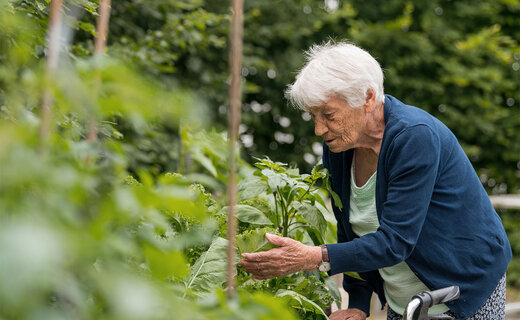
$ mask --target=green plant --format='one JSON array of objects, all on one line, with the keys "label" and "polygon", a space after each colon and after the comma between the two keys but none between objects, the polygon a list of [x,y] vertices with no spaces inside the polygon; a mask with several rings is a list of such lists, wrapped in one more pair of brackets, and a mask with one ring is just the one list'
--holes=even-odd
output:
[{"label": "green plant", "polygon": [[[264,251],[275,247],[265,239],[265,234],[269,233],[292,237],[300,241],[307,242],[317,245],[334,236],[333,223],[325,201],[327,186],[330,189],[327,171],[319,165],[315,166],[310,174],[301,174],[297,168],[288,168],[285,164],[266,159],[261,159],[255,164],[256,169],[244,177],[239,183],[239,203],[236,207],[237,218],[240,223],[239,233],[237,237],[237,245],[239,253]],[[258,281],[253,279],[239,268],[238,273],[238,283],[251,292],[261,291],[270,293],[278,297],[297,310],[302,319],[312,319],[326,316],[326,311],[334,300],[341,301],[336,284],[326,280],[326,276],[317,272],[301,272],[291,275],[265,281]],[[225,216],[228,211],[228,207],[223,207],[216,216]],[[338,196],[332,193],[334,197]]]},{"label": "green plant", "polygon": [[[327,315],[328,310],[335,299],[334,295],[340,295],[337,288],[334,283],[326,285],[322,280],[319,272],[299,272],[294,274],[269,280],[253,281],[246,282],[243,286],[248,290],[254,292],[258,291],[267,292],[281,298],[286,303],[296,309],[302,319],[313,319],[322,317]],[[331,295],[331,291],[336,291],[332,294]]]},{"label": "green plant", "polygon": [[[299,231],[304,230],[316,245],[324,243],[323,236],[326,232],[327,222],[325,218],[329,213],[325,202],[326,196],[323,187],[328,187],[328,192],[341,204],[338,197],[330,188],[327,183],[328,179],[328,171],[318,164],[312,169],[311,174],[301,174],[297,168],[288,168],[286,164],[266,159],[259,159],[255,165],[258,169],[254,175],[243,180],[239,184],[240,198],[243,202],[255,197],[259,197],[266,200],[261,206],[265,210],[266,204],[272,206],[266,215],[274,226],[284,236],[301,237]],[[254,221],[259,224],[265,224],[269,221],[258,218]],[[255,211],[246,205],[241,211],[240,207],[238,212],[249,211]]]}]

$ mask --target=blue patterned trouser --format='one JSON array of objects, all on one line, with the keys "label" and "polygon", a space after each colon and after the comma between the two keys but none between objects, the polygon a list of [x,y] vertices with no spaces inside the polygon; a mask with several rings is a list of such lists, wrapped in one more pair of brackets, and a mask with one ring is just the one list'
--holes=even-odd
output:
[{"label": "blue patterned trouser", "polygon": [[[504,275],[500,281],[498,285],[494,291],[481,308],[472,316],[466,319],[471,320],[501,320],[505,319],[505,311],[506,289],[506,276]],[[388,308],[387,316],[387,320],[402,320],[402,316],[393,311],[391,308]],[[455,317],[453,312],[447,311],[444,315]]]}]

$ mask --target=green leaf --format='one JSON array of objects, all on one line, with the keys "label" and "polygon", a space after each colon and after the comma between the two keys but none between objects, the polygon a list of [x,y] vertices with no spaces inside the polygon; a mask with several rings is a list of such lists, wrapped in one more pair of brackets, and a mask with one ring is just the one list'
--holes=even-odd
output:
[{"label": "green leaf", "polygon": [[334,201],[335,206],[340,210],[343,208],[341,200],[337,193],[335,193],[332,189],[330,179],[330,175],[326,180],[325,178],[326,184],[326,188],[332,197]]},{"label": "green leaf", "polygon": [[278,171],[282,171],[287,170],[284,168],[288,165],[286,163],[278,162],[274,162],[270,159],[267,157],[263,159],[258,158],[254,158],[260,162],[255,163],[255,166],[262,169],[267,167],[268,168]]},{"label": "green leaf", "polygon": [[261,172],[267,179],[269,187],[270,188],[272,192],[277,191],[279,187],[279,189],[283,189],[287,184],[287,182],[283,179],[282,174],[279,174],[270,169],[263,169]]},{"label": "green leaf", "polygon": [[177,277],[185,277],[188,273],[188,268],[187,263],[182,252],[173,251],[169,252],[165,252],[149,244],[145,244],[143,247],[143,251],[153,276],[160,280],[164,280],[170,276]]},{"label": "green leaf", "polygon": [[[291,192],[296,193],[298,192],[298,188],[302,193],[305,192],[306,192],[309,187],[310,186],[305,183],[300,181],[294,181],[295,180],[294,179],[289,180],[289,182],[291,186]],[[294,180],[292,181],[290,180]]]},{"label": "green leaf", "polygon": [[316,164],[312,169],[311,172],[311,176],[313,180],[317,180],[321,178],[324,179],[326,178],[328,173],[326,169],[322,167],[324,166],[322,164],[320,160],[320,163]]},{"label": "green leaf", "polygon": [[[267,218],[263,212],[251,206],[247,205],[235,205],[237,219],[243,222],[260,225],[272,225],[272,222]],[[227,206],[220,210],[219,214],[229,214],[229,207]]]},{"label": "green leaf", "polygon": [[321,308],[315,303],[304,296],[298,293],[291,290],[280,289],[276,292],[275,296],[281,298],[290,306],[297,309],[303,309],[308,311],[312,311],[317,314],[324,315],[325,319],[329,319],[325,313],[322,308]]},{"label": "green leaf", "polygon": [[242,201],[248,199],[253,198],[267,191],[267,186],[266,181],[255,176],[253,176],[246,179],[242,180],[238,183],[239,201]]},{"label": "green leaf", "polygon": [[323,215],[319,209],[312,205],[304,202],[298,202],[296,201],[291,204],[297,211],[310,225],[316,229],[323,235],[326,231],[327,226],[326,221]]},{"label": "green leaf", "polygon": [[82,30],[89,33],[90,34],[94,36],[96,35],[96,31],[94,26],[90,23],[86,22],[79,21],[81,22],[78,22],[78,27]]},{"label": "green leaf", "polygon": [[214,166],[212,160],[207,157],[203,154],[199,152],[193,152],[192,155],[193,159],[197,161],[198,162],[215,177],[218,175],[216,167]]},{"label": "green leaf", "polygon": [[40,1],[35,1],[35,4],[38,9],[38,10],[43,11],[46,7],[46,5]]},{"label": "green leaf", "polygon": [[333,278],[332,277],[329,277],[325,278],[325,283],[330,293],[334,299],[338,308],[338,310],[341,310],[342,297],[337,284]]},{"label": "green leaf", "polygon": [[[320,189],[313,192],[311,192],[312,198],[315,202],[315,205],[323,212],[322,208],[328,212],[327,206],[324,198],[327,198],[328,196],[325,191],[326,190]],[[328,215],[326,214],[328,213],[324,213],[324,216]]]},{"label": "green leaf", "polygon": [[246,253],[252,253],[256,252],[265,251],[276,247],[267,241],[265,234],[270,233],[275,234],[275,229],[265,228],[263,229],[257,229],[249,231],[237,236],[237,245],[239,254]]},{"label": "green leaf", "polygon": [[191,272],[188,278],[184,281],[186,290],[192,291],[198,294],[210,292],[213,288],[221,286],[226,281],[227,251],[228,240],[219,237],[214,240],[208,250],[200,256],[191,269]]},{"label": "green leaf", "polygon": [[307,232],[308,235],[312,241],[315,246],[318,246],[325,243],[325,241],[322,233],[320,233],[315,227],[311,227],[307,226],[305,227],[304,227]]},{"label": "green leaf", "polygon": [[359,280],[366,281],[366,280],[361,277],[357,272],[344,272],[344,274],[348,276]]}]

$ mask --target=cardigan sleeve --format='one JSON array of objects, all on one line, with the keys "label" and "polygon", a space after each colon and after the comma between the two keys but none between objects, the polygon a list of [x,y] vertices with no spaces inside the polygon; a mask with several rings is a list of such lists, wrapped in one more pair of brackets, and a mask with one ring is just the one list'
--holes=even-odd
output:
[{"label": "cardigan sleeve", "polygon": [[440,142],[438,137],[428,125],[421,124],[406,128],[396,136],[385,152],[384,158],[378,160],[384,165],[387,182],[385,200],[381,205],[380,226],[376,232],[367,234],[350,242],[328,245],[332,273],[346,272],[351,271],[364,272],[394,265],[405,260],[414,249],[425,220],[436,180],[440,159]]}]

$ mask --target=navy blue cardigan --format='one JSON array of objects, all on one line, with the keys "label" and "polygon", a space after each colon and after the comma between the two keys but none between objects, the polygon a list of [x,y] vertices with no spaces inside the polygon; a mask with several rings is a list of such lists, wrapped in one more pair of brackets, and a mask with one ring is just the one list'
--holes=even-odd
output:
[{"label": "navy blue cardigan", "polygon": [[405,261],[422,282],[432,290],[453,285],[459,285],[461,292],[459,300],[446,303],[459,319],[467,318],[477,311],[491,294],[506,271],[512,255],[510,245],[503,226],[470,162],[452,132],[438,120],[423,110],[404,104],[392,96],[386,95],[384,105],[385,129],[377,166],[376,193],[376,207],[380,226],[376,232],[357,237],[352,231],[349,221],[350,171],[353,149],[334,154],[324,143],[323,163],[331,175],[332,188],[341,197],[343,208],[341,212],[333,203],[333,208],[337,221],[338,244],[327,244],[331,263],[331,274],[346,272],[358,272],[365,281],[345,276],[344,287],[349,294],[349,308],[357,308],[369,313],[371,292],[376,292],[384,306],[385,302],[381,278],[377,270]]}]

